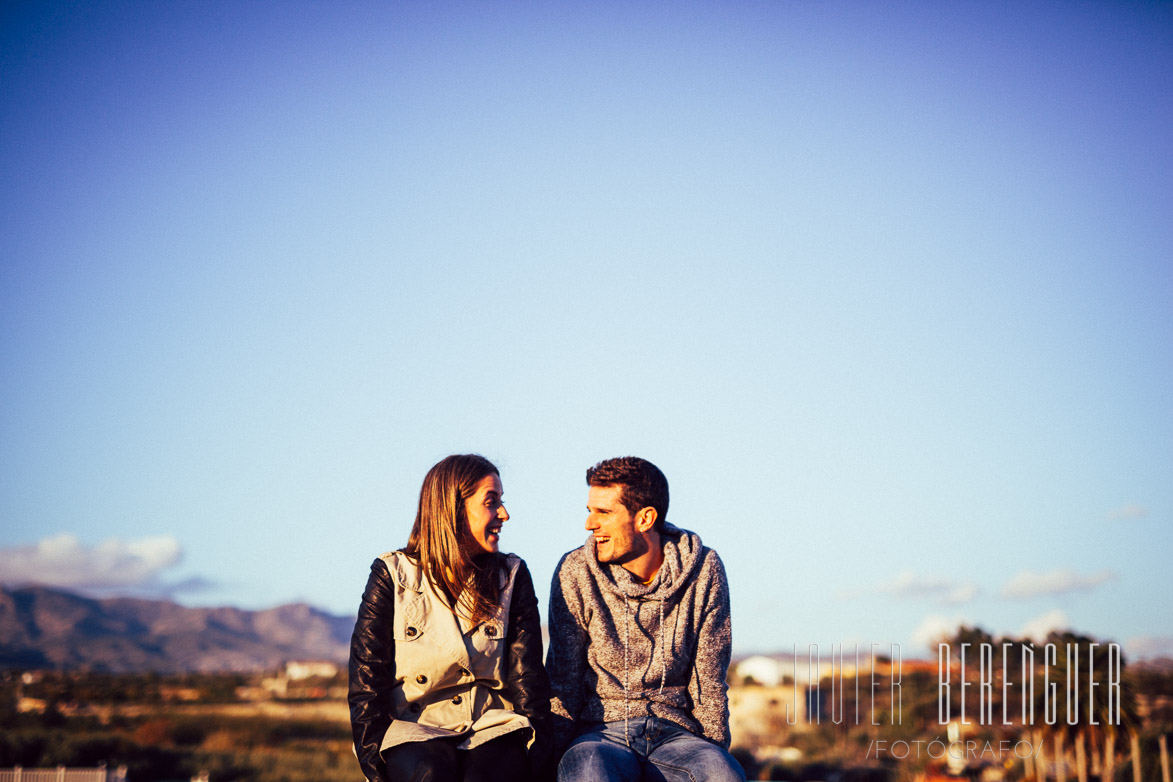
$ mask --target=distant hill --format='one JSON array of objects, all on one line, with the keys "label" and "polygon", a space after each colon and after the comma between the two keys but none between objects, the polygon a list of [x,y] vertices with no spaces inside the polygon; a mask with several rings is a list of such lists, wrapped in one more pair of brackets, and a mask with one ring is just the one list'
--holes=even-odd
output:
[{"label": "distant hill", "polygon": [[256,671],[276,668],[288,660],[327,660],[345,663],[354,619],[331,615],[304,604],[292,604],[255,612],[230,607],[188,608],[169,601],[128,598],[95,599],[51,588],[33,586],[17,588],[0,587],[0,668],[82,669],[118,673],[150,671],[163,672],[203,672]]}]

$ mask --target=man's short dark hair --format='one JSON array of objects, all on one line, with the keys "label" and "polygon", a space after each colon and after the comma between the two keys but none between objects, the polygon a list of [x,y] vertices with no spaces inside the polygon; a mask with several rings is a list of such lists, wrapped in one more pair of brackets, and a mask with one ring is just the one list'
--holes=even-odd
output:
[{"label": "man's short dark hair", "polygon": [[600,487],[615,486],[623,487],[620,497],[623,506],[633,515],[643,508],[652,507],[657,512],[656,530],[660,531],[665,522],[669,503],[669,491],[667,479],[659,468],[645,459],[629,456],[603,460],[586,471],[586,479],[588,486]]}]

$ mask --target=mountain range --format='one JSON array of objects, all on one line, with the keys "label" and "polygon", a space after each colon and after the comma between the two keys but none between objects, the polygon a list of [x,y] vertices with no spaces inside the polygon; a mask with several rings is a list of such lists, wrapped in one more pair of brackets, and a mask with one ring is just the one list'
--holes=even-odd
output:
[{"label": "mountain range", "polygon": [[94,598],[43,586],[0,587],[0,669],[8,668],[104,671],[114,673],[154,671],[164,673],[250,671],[271,670],[290,660],[326,660],[343,663],[347,660],[354,617],[333,616],[301,602],[255,612],[232,607],[188,608],[169,601],[132,598]]}]

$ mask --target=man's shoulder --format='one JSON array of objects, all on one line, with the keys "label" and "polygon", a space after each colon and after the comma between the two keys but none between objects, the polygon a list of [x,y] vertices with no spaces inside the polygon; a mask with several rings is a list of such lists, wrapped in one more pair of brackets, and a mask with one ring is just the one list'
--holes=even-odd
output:
[{"label": "man's shoulder", "polygon": [[723,568],[723,563],[717,551],[709,546],[703,546],[700,555],[702,566],[707,567],[716,567]]},{"label": "man's shoulder", "polygon": [[694,562],[700,570],[712,570],[725,571],[721,558],[715,549],[703,543],[699,534],[689,530],[672,525],[668,525],[670,535],[679,541],[678,545],[691,546],[696,553]]},{"label": "man's shoulder", "polygon": [[707,546],[702,546],[698,559],[696,572],[698,577],[694,580],[694,584],[703,585],[706,590],[729,588],[725,566],[716,550]]},{"label": "man's shoulder", "polygon": [[565,553],[561,558],[555,569],[555,575],[559,578],[572,575],[581,572],[585,572],[588,568],[588,558],[591,553],[587,551],[587,547],[584,543],[584,545]]},{"label": "man's shoulder", "polygon": [[584,593],[598,587],[601,577],[593,549],[589,543],[563,555],[555,569],[552,585],[567,593]]}]

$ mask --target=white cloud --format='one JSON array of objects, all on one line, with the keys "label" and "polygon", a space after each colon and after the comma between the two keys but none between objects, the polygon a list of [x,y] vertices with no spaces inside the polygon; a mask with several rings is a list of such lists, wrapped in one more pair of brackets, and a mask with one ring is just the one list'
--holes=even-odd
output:
[{"label": "white cloud", "polygon": [[34,583],[74,589],[91,588],[132,587],[155,581],[160,572],[178,563],[182,555],[181,545],[173,536],[159,536],[127,541],[110,539],[91,547],[82,544],[76,536],[66,533],[43,539],[35,545],[0,549],[0,582],[11,584]]},{"label": "white cloud", "polygon": [[1149,509],[1145,506],[1133,503],[1125,505],[1112,511],[1108,516],[1114,520],[1132,520],[1146,518],[1149,514]]},{"label": "white cloud", "polygon": [[1018,638],[1028,638],[1037,642],[1043,642],[1051,631],[1062,631],[1071,627],[1067,613],[1058,609],[1053,609],[1029,620],[1023,624],[1017,634]]},{"label": "white cloud", "polygon": [[959,615],[952,618],[948,618],[940,615],[929,615],[912,632],[910,636],[911,647],[920,648],[935,653],[938,643],[954,636],[960,627],[973,625],[967,619]]},{"label": "white cloud", "polygon": [[974,582],[957,582],[944,578],[929,576],[920,576],[911,571],[903,571],[892,580],[869,587],[842,591],[838,596],[846,598],[856,598],[876,593],[886,594],[899,599],[930,599],[946,605],[953,605],[968,602],[978,595],[979,589]]},{"label": "white cloud", "polygon": [[1173,657],[1173,636],[1141,636],[1129,638],[1123,645],[1128,655],[1138,658]]},{"label": "white cloud", "polygon": [[1086,591],[1112,580],[1117,577],[1113,571],[1105,570],[1090,574],[1080,574],[1070,569],[1059,569],[1046,573],[1038,573],[1031,571],[1021,571],[1001,588],[1001,596],[1007,598],[1028,598],[1049,595],[1058,595],[1078,591]]}]

